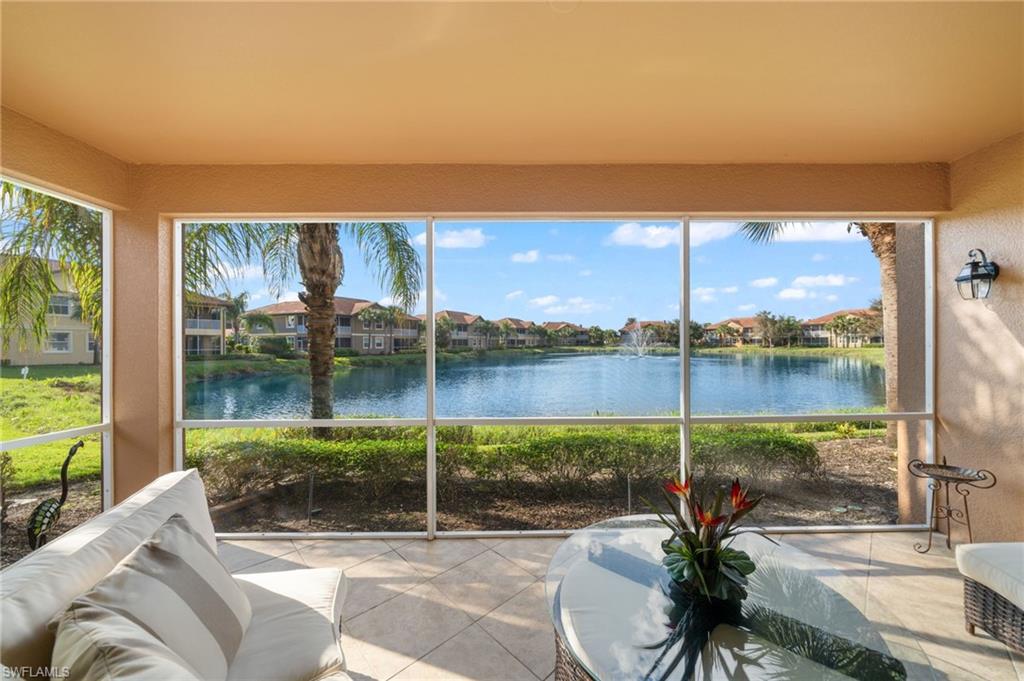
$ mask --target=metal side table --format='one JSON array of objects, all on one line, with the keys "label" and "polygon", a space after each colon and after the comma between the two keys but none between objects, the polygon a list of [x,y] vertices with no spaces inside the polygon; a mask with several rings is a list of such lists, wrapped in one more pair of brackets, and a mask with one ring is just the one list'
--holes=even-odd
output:
[{"label": "metal side table", "polygon": [[[933,533],[938,530],[942,519],[946,524],[946,547],[951,549],[951,530],[953,522],[967,526],[968,542],[973,542],[973,537],[968,502],[971,489],[987,489],[996,485],[996,476],[990,471],[983,469],[973,469],[947,465],[944,456],[941,464],[930,464],[914,458],[908,465],[908,470],[914,477],[929,479],[928,487],[932,492],[931,516],[929,520],[929,530],[927,546],[917,542],[913,548],[920,553],[927,553],[932,547]],[[951,503],[950,486],[962,499],[962,508],[954,507]],[[944,487],[944,504],[941,499]]]}]

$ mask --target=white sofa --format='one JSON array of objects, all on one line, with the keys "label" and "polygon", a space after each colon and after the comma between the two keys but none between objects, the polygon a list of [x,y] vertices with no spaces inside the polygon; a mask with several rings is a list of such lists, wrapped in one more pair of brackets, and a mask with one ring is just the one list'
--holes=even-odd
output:
[{"label": "white sofa", "polygon": [[[195,470],[165,474],[115,507],[68,532],[0,572],[0,660],[4,667],[26,671],[50,666],[54,639],[48,626],[51,620],[63,612],[72,600],[102,579],[130,552],[177,512],[216,550],[216,541],[202,482]],[[340,641],[340,613],[345,594],[345,580],[339,569],[324,568],[235,576],[252,605],[252,620],[228,674],[228,681],[348,681]]]},{"label": "white sofa", "polygon": [[1024,654],[1024,542],[962,544],[955,549],[958,568],[964,578],[965,623],[968,633],[974,634],[975,627],[980,627],[1012,649]]}]

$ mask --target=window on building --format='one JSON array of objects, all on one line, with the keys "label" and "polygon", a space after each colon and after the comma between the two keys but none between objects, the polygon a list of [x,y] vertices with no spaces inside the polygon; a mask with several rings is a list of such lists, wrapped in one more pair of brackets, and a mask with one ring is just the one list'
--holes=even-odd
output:
[{"label": "window on building", "polygon": [[375,349],[384,349],[384,338],[378,336],[374,338],[374,345]]},{"label": "window on building", "polygon": [[48,309],[49,314],[61,316],[70,316],[72,309],[72,301],[71,296],[64,294],[57,294],[50,297]]},{"label": "window on building", "polygon": [[362,339],[362,348],[365,349],[369,349],[370,345],[370,337],[364,335]]},{"label": "window on building", "polygon": [[89,332],[87,338],[87,348],[89,352],[95,352],[97,348],[97,343],[95,338],[92,332]]},{"label": "window on building", "polygon": [[49,353],[71,353],[73,349],[72,342],[72,334],[69,332],[50,332],[45,342],[45,351]]},{"label": "window on building", "polygon": [[286,328],[293,329],[296,327],[296,315],[288,315],[286,319]]}]

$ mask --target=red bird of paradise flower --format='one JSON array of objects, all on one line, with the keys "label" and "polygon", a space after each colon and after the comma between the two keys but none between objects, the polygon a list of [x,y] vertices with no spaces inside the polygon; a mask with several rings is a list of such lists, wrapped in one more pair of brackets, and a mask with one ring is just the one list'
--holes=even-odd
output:
[{"label": "red bird of paradise flower", "polygon": [[694,504],[695,515],[702,526],[709,527],[714,527],[719,525],[727,519],[725,515],[714,516],[710,513],[704,510],[698,502]]},{"label": "red bird of paradise flower", "polygon": [[690,484],[691,482],[689,478],[685,482],[681,482],[678,478],[666,482],[664,486],[665,489],[668,493],[683,497],[688,495],[690,490]]},{"label": "red bird of paradise flower", "polygon": [[734,479],[730,492],[730,499],[734,510],[739,511],[746,510],[752,507],[755,503],[747,499],[747,491],[742,489],[738,479]]}]

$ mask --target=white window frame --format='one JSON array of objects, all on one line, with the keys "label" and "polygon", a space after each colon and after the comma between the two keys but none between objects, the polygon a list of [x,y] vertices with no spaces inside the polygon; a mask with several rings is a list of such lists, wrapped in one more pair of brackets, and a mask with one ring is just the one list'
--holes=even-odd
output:
[{"label": "white window frame", "polygon": [[[426,427],[427,487],[427,527],[421,532],[272,532],[218,533],[223,537],[263,539],[298,537],[346,538],[351,537],[460,537],[567,536],[577,528],[551,530],[437,531],[437,491],[436,428],[447,426],[500,425],[678,425],[680,429],[680,475],[690,469],[690,430],[693,425],[711,424],[879,421],[924,422],[925,460],[932,463],[935,459],[934,396],[935,259],[934,220],[930,215],[896,217],[852,214],[826,219],[855,221],[868,218],[872,221],[923,226],[925,255],[924,276],[925,325],[924,342],[925,370],[923,410],[910,412],[691,416],[690,409],[689,361],[680,361],[679,416],[622,416],[462,418],[437,417],[435,408],[436,356],[434,281],[435,221],[550,220],[606,221],[610,220],[675,221],[680,229],[679,264],[680,356],[689,358],[690,282],[689,252],[690,220],[747,221],[753,216],[728,213],[671,214],[642,212],[620,213],[470,213],[394,214],[390,220],[426,222],[425,283],[426,409],[424,418],[348,418],[336,419],[218,420],[183,419],[183,364],[176,352],[175,411],[175,469],[183,468],[185,429],[240,428],[414,426]],[[927,530],[927,523],[880,525],[781,526],[764,529],[779,533],[862,532]],[[184,224],[219,220],[222,216],[212,215],[175,220],[175,290],[178,297],[175,307],[175,342],[180,344],[182,299],[182,232]],[[378,214],[349,214],[280,220],[275,222],[367,221],[384,219]],[[823,218],[819,214],[793,215],[764,213],[754,217],[774,221],[805,221]],[[927,489],[921,517],[926,517],[932,501],[932,491]],[[231,218],[235,221],[269,222],[265,217]],[[363,335],[363,349],[369,349],[369,335]]]},{"label": "white window frame", "polygon": [[[54,316],[65,317],[70,317],[72,313],[72,307],[73,299],[71,294],[67,293],[58,293],[50,296],[47,309],[47,314]],[[55,312],[51,309],[54,305],[55,299],[63,299],[63,306],[67,310],[63,312]]]},{"label": "white window frame", "polygon": [[[48,332],[47,337],[44,341],[43,346],[43,354],[72,354],[74,350],[73,333],[69,330],[56,330]],[[52,341],[52,337],[58,334],[62,334],[68,336],[66,341],[67,349],[63,350],[53,349]]]},{"label": "white window frame", "polygon": [[383,350],[384,348],[384,338],[380,336],[374,337],[374,349]]},{"label": "white window frame", "polygon": [[295,315],[287,315],[285,324],[286,328],[291,329],[297,328],[296,327],[297,320]]},{"label": "white window frame", "polygon": [[101,253],[102,275],[101,304],[103,323],[101,338],[101,411],[99,423],[12,440],[0,441],[0,452],[15,452],[19,449],[57,441],[83,437],[95,433],[101,433],[101,468],[102,510],[112,507],[114,495],[113,478],[112,377],[113,373],[112,348],[113,320],[112,290],[113,282],[113,252],[112,211],[80,200],[74,197],[7,175],[0,175],[0,179],[13,183],[39,193],[48,195],[100,213],[102,222],[102,240]]}]

